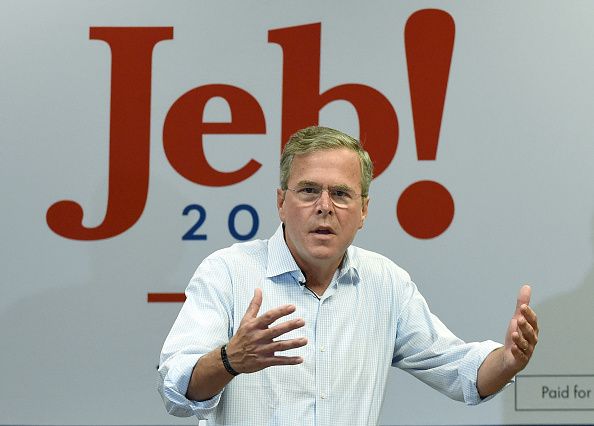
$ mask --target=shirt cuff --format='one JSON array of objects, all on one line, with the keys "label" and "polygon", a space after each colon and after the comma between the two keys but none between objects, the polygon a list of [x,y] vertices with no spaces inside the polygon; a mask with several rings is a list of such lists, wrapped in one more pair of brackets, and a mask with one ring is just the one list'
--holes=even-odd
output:
[{"label": "shirt cuff", "polygon": [[493,351],[503,346],[502,344],[490,340],[475,344],[477,345],[468,352],[459,368],[459,374],[461,378],[464,400],[467,405],[476,405],[489,400],[506,387],[513,382],[513,379],[499,391],[482,399],[478,393],[477,382],[478,370],[488,355]]},{"label": "shirt cuff", "polygon": [[222,392],[205,401],[192,401],[185,397],[194,366],[201,356],[194,354],[181,354],[175,357],[175,362],[168,371],[163,380],[163,388],[162,392],[167,410],[170,414],[181,417],[188,417],[194,415],[199,419],[207,419],[207,416],[215,409],[219,402]]}]

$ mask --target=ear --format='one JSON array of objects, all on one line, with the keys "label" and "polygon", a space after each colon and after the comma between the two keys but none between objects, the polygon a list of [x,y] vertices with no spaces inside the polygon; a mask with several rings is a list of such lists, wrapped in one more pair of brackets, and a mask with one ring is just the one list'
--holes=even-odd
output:
[{"label": "ear", "polygon": [[284,216],[285,218],[284,209],[285,193],[286,192],[279,188],[277,190],[277,206],[278,214],[280,219],[284,224]]},{"label": "ear", "polygon": [[359,226],[359,229],[361,229],[367,216],[368,212],[369,197],[366,197],[364,201],[363,202],[361,213],[361,218]]}]

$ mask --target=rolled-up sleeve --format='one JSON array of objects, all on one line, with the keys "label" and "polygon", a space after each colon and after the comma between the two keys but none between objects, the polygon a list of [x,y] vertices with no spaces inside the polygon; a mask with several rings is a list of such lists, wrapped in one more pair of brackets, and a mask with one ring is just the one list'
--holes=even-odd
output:
[{"label": "rolled-up sleeve", "polygon": [[158,390],[164,402],[167,412],[173,415],[183,417],[195,416],[199,419],[206,419],[219,403],[221,393],[206,401],[193,401],[185,398],[193,369],[200,358],[219,346],[228,342],[232,328],[232,296],[231,281],[225,264],[218,259],[215,253],[203,261],[194,274],[186,290],[186,300],[163,346],[160,357],[158,381]]},{"label": "rolled-up sleeve", "polygon": [[469,405],[475,405],[491,398],[481,398],[476,387],[478,369],[489,354],[502,345],[492,341],[466,343],[457,337],[434,315],[430,311],[425,300],[411,281],[408,285],[406,300],[401,305],[401,310],[398,320],[397,335],[392,363],[396,367],[401,368],[452,399],[462,401]]},{"label": "rolled-up sleeve", "polygon": [[220,399],[221,393],[206,401],[194,401],[190,400],[185,397],[192,372],[194,366],[197,361],[195,355],[180,355],[171,359],[160,366],[159,371],[160,378],[158,388],[168,413],[180,417],[184,417],[195,416],[200,419],[206,419],[209,413],[215,409]]},{"label": "rolled-up sleeve", "polygon": [[464,398],[464,402],[469,405],[475,405],[487,401],[496,395],[496,393],[485,398],[481,398],[478,392],[477,386],[477,378],[478,370],[488,355],[494,350],[502,346],[501,344],[490,340],[466,344],[470,349],[461,361],[458,370]]}]

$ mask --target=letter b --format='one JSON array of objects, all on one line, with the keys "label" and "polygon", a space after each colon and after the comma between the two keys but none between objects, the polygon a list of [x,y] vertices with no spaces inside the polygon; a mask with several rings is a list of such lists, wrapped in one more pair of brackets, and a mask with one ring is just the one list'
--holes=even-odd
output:
[{"label": "letter b", "polygon": [[320,53],[321,23],[278,29],[269,31],[269,42],[281,45],[284,54],[283,67],[282,122],[282,147],[294,132],[302,128],[318,123],[320,109],[332,101],[343,100],[350,102],[356,110],[359,118],[360,139],[374,162],[376,176],[382,173],[389,165],[395,154],[398,141],[398,123],[396,113],[388,100],[378,91],[368,86],[360,84],[346,84],[337,86],[320,94]]}]

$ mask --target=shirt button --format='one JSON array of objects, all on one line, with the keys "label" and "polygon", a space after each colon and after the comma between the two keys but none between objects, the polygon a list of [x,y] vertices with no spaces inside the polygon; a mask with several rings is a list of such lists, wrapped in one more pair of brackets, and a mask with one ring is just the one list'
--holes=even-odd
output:
[{"label": "shirt button", "polygon": [[322,352],[325,352],[326,350],[325,346],[323,344],[320,348],[321,353]]},{"label": "shirt button", "polygon": [[321,399],[326,399],[327,397],[326,393],[321,393]]}]

